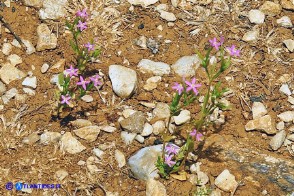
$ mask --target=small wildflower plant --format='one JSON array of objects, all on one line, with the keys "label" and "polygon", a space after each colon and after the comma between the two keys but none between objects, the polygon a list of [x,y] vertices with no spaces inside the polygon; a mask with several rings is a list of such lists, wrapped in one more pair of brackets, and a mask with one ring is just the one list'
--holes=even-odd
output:
[{"label": "small wildflower plant", "polygon": [[[87,66],[91,60],[97,58],[100,53],[99,49],[93,42],[93,40],[87,42],[83,44],[79,44],[79,38],[82,32],[83,32],[88,28],[87,23],[89,16],[86,9],[80,10],[76,13],[76,17],[73,22],[66,22],[67,27],[73,36],[73,40],[70,40],[70,44],[72,48],[76,55],[76,61],[75,65],[69,65],[69,68],[59,74],[58,78],[58,82],[60,87],[60,92],[58,92],[59,101],[58,108],[58,113],[62,111],[63,108],[70,107],[74,107],[73,101],[76,97],[79,98],[83,97],[86,93],[94,87],[98,87],[102,84],[100,75],[96,74],[88,78],[85,77],[84,74]],[[75,96],[77,91],[79,92],[79,96]]]},{"label": "small wildflower plant", "polygon": [[[237,50],[235,45],[224,48],[224,39],[222,36],[219,41],[215,38],[209,40],[210,46],[206,52],[205,56],[197,52],[198,55],[201,60],[201,65],[205,70],[208,80],[208,84],[207,89],[204,95],[204,100],[197,118],[189,123],[192,128],[187,131],[185,142],[181,147],[170,142],[177,137],[167,131],[170,130],[171,118],[178,115],[183,108],[195,102],[200,94],[200,89],[203,85],[197,82],[195,77],[190,80],[183,79],[182,83],[174,83],[171,89],[175,90],[175,94],[170,105],[170,116],[168,122],[168,126],[164,133],[162,134],[163,146],[162,156],[159,156],[155,165],[159,171],[159,174],[164,178],[169,178],[170,174],[176,173],[178,172],[182,174],[184,173],[178,171],[183,169],[189,153],[194,151],[195,142],[199,142],[203,140],[203,136],[200,132],[203,128],[209,124],[208,116],[212,114],[215,109],[218,108],[223,110],[228,109],[228,106],[224,105],[220,100],[224,94],[229,90],[221,87],[221,82],[216,82],[216,79],[226,70],[230,67],[231,62],[231,58],[235,56],[240,57],[240,50]],[[214,62],[211,60],[213,51],[215,51],[220,60]],[[219,62],[220,66],[216,66]]]}]

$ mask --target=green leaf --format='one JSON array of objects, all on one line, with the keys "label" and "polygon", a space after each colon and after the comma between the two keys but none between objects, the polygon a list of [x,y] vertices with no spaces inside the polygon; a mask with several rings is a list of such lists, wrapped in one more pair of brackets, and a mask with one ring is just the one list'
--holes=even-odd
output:
[{"label": "green leaf", "polygon": [[67,21],[66,22],[66,26],[71,30],[72,29],[72,25]]},{"label": "green leaf", "polygon": [[98,49],[97,49],[92,53],[92,57],[96,58],[97,57],[99,56],[101,51]]},{"label": "green leaf", "polygon": [[74,41],[72,40],[70,40],[70,44],[73,50],[77,53],[78,51],[78,49]]},{"label": "green leaf", "polygon": [[64,85],[64,74],[62,73],[61,72],[58,76],[58,81],[59,85],[62,85],[60,86]]}]

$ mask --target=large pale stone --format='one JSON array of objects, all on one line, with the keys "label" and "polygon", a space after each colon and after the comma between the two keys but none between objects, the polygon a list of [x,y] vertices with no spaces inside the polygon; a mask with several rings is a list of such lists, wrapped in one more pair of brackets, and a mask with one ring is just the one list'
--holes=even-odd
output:
[{"label": "large pale stone", "polygon": [[162,10],[160,10],[160,17],[165,20],[169,22],[173,22],[176,21],[176,17],[173,13]]},{"label": "large pale stone", "polygon": [[200,59],[197,55],[192,55],[194,56],[186,56],[182,57],[175,62],[172,66],[172,68],[176,74],[177,74],[182,77],[187,77],[194,76],[196,72],[196,70],[200,65],[201,60]]},{"label": "large pale stone", "polygon": [[165,187],[162,183],[153,179],[148,179],[146,182],[146,196],[165,196],[167,195]]},{"label": "large pale stone", "polygon": [[235,176],[233,175],[226,169],[215,179],[215,185],[222,190],[228,192],[234,192],[238,185],[237,181],[235,180]]},{"label": "large pale stone", "polygon": [[279,132],[271,139],[270,144],[271,148],[274,150],[278,150],[282,145],[286,137],[286,132],[287,131],[283,130]]},{"label": "large pale stone", "polygon": [[43,1],[45,0],[24,0],[24,4],[27,6],[36,7],[37,8],[41,8],[43,4]]},{"label": "large pale stone", "polygon": [[263,103],[259,102],[254,102],[252,107],[253,119],[256,119],[263,116],[267,114],[267,110]]},{"label": "large pale stone", "polygon": [[289,122],[294,121],[294,111],[287,111],[285,112],[284,112],[278,115],[278,116],[281,120],[285,122]]},{"label": "large pale stone", "polygon": [[265,14],[259,10],[253,9],[249,11],[248,16],[251,23],[260,24],[264,23],[265,18]]},{"label": "large pale stone", "polygon": [[66,9],[67,3],[68,5],[68,0],[44,0],[43,4],[43,8],[39,10],[39,15],[42,20],[50,19],[53,20],[57,20],[61,18],[65,17],[66,13],[67,13]]},{"label": "large pale stone", "polygon": [[14,66],[19,64],[22,63],[22,58],[19,56],[15,54],[12,54],[8,56],[7,59],[11,64],[12,65]]},{"label": "large pale stone", "polygon": [[292,52],[294,51],[294,40],[292,39],[286,39],[288,40],[284,40],[283,42],[286,46],[289,51]]},{"label": "large pale stone", "polygon": [[277,132],[275,128],[274,121],[273,123],[272,119],[270,115],[265,115],[265,116],[252,120],[249,121],[245,126],[246,131],[257,130],[263,131],[264,132],[268,134],[275,134]]},{"label": "large pale stone", "polygon": [[154,4],[159,1],[157,0],[128,0],[129,3],[133,5],[140,5],[144,7],[146,7],[150,5]]},{"label": "large pale stone", "polygon": [[26,74],[21,71],[9,63],[5,63],[0,70],[0,77],[2,81],[6,84],[8,84],[12,81],[20,79],[24,77],[25,77]]},{"label": "large pale stone", "polygon": [[115,150],[115,158],[118,164],[118,167],[121,168],[126,165],[125,155],[120,151],[119,150]]},{"label": "large pale stone", "polygon": [[148,59],[143,59],[139,62],[138,66],[139,70],[143,73],[149,73],[153,74],[157,76],[168,75],[170,72],[170,66],[168,64],[161,62],[155,62]]},{"label": "large pale stone", "polygon": [[40,24],[37,28],[38,40],[36,50],[39,51],[43,51],[48,49],[52,49],[56,48],[57,44],[57,38],[55,34],[51,33],[48,26],[45,24]]},{"label": "large pale stone", "polygon": [[75,154],[81,152],[87,148],[81,144],[76,138],[74,138],[70,132],[67,132],[62,136],[61,141],[61,149],[71,154]]},{"label": "large pale stone", "polygon": [[96,140],[100,132],[100,127],[98,126],[86,126],[88,127],[83,127],[79,129],[77,129],[73,131],[77,136],[90,142],[92,142]]},{"label": "large pale stone", "polygon": [[269,1],[266,1],[260,8],[261,11],[267,15],[271,16],[275,16],[281,13],[282,9],[281,5],[280,4]]},{"label": "large pale stone", "polygon": [[121,121],[120,120],[120,124],[124,130],[135,133],[142,133],[146,119],[144,116],[145,115],[141,112],[135,112],[127,118]]},{"label": "large pale stone", "polygon": [[292,0],[281,0],[281,4],[284,9],[291,10],[293,11],[294,9],[294,1]]},{"label": "large pale stone", "polygon": [[160,103],[162,102],[158,103],[157,102],[155,109],[153,110],[153,114],[154,118],[163,119],[169,118],[170,114],[170,109],[168,104],[164,103]]},{"label": "large pale stone", "polygon": [[190,111],[188,110],[182,110],[178,116],[175,116],[173,117],[176,125],[181,125],[187,122],[191,119]]}]

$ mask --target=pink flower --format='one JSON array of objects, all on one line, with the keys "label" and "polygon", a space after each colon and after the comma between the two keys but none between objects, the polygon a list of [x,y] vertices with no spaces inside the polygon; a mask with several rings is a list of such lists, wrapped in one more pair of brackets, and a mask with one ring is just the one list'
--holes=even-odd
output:
[{"label": "pink flower", "polygon": [[65,71],[70,77],[74,76],[78,76],[78,69],[74,69],[74,68],[71,64],[70,68],[65,70]]},{"label": "pink flower", "polygon": [[78,21],[78,25],[76,26],[81,30],[79,31],[84,31],[82,30],[87,29],[87,25],[86,22]]},{"label": "pink flower", "polygon": [[85,91],[87,88],[87,84],[91,83],[90,82],[90,81],[83,80],[85,79],[81,76],[80,77],[80,81],[75,84],[82,86]]},{"label": "pink flower", "polygon": [[199,141],[200,141],[202,136],[204,136],[200,133],[197,133],[197,131],[195,128],[190,134],[190,136],[193,136],[191,137],[195,136],[196,140]]},{"label": "pink flower", "polygon": [[231,56],[240,56],[240,50],[237,50],[235,47],[235,45],[230,46],[232,47],[227,47],[227,49],[229,52]]},{"label": "pink flower", "polygon": [[177,162],[173,161],[172,162],[173,155],[166,155],[165,158],[165,163],[170,167],[171,167]]},{"label": "pink flower", "polygon": [[219,46],[220,47],[222,43],[221,42],[217,42],[217,39],[214,37],[213,39],[209,40],[210,43],[212,47],[213,47],[217,50],[219,50]]},{"label": "pink flower", "polygon": [[181,148],[173,144],[167,144],[167,146],[165,148],[166,153],[170,155],[171,154],[177,154],[179,151],[180,149]]},{"label": "pink flower", "polygon": [[195,95],[198,95],[199,94],[198,89],[199,88],[203,85],[199,84],[196,84],[196,78],[193,78],[191,82],[187,81],[184,82],[188,85],[188,88],[185,90],[188,92],[192,90],[194,91]]},{"label": "pink flower", "polygon": [[76,16],[78,16],[85,19],[89,16],[88,15],[86,11],[86,8],[85,8],[81,11],[79,10],[76,14]]},{"label": "pink flower", "polygon": [[91,44],[89,41],[86,45],[85,43],[85,47],[89,50],[87,51],[91,51],[95,50],[94,44]]},{"label": "pink flower", "polygon": [[60,103],[62,104],[66,104],[69,105],[70,104],[69,101],[71,99],[70,95],[65,95],[67,96],[61,95],[61,97],[62,99]]},{"label": "pink flower", "polygon": [[93,83],[95,87],[101,85],[102,84],[100,80],[98,80],[102,77],[97,74],[94,76],[90,77],[90,79]]},{"label": "pink flower", "polygon": [[179,95],[182,94],[182,93],[184,89],[184,87],[182,86],[183,85],[176,82],[173,84],[175,84],[172,88],[172,89],[177,90]]}]

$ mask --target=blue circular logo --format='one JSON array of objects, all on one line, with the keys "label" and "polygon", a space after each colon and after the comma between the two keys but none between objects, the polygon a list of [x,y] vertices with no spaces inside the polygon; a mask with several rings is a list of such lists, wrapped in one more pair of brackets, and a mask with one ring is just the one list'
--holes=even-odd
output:
[{"label": "blue circular logo", "polygon": [[13,188],[13,183],[12,182],[8,182],[5,186],[6,189],[8,190],[12,190]]},{"label": "blue circular logo", "polygon": [[22,191],[22,183],[21,182],[17,182],[15,185],[16,190],[20,191],[21,189]]}]

